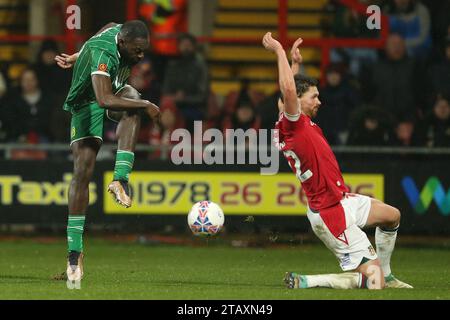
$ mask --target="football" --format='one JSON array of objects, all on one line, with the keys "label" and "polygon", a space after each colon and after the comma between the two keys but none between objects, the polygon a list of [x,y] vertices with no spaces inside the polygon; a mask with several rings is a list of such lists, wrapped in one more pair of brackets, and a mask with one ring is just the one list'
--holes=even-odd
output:
[{"label": "football", "polygon": [[224,215],[222,210],[219,205],[213,202],[209,201],[201,201],[196,203],[195,203],[189,212],[188,217],[188,224],[190,228],[194,235],[199,236],[213,236],[217,234],[222,228],[224,224]]}]

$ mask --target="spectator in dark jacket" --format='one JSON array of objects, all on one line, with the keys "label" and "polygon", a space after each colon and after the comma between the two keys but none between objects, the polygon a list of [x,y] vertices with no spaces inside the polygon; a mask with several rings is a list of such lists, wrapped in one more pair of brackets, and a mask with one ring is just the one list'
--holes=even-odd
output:
[{"label": "spectator in dark jacket", "polygon": [[33,66],[33,68],[36,72],[41,88],[46,92],[51,92],[55,99],[57,104],[61,107],[66,97],[70,86],[72,73],[71,70],[65,70],[59,67],[56,63],[55,58],[58,53],[58,48],[56,42],[52,40],[47,40],[42,43],[36,62]]},{"label": "spectator in dark jacket", "polygon": [[391,32],[400,34],[405,40],[408,53],[410,55],[417,58],[426,58],[430,52],[432,44],[431,31],[431,23],[430,14],[428,8],[422,4],[419,0],[395,0],[390,2],[385,6],[384,11],[389,15],[389,24]]},{"label": "spectator in dark jacket", "polygon": [[355,109],[351,116],[349,136],[347,142],[348,145],[363,146],[386,146],[392,144],[392,129],[390,116],[387,112],[379,108],[369,106]]},{"label": "spectator in dark jacket", "polygon": [[431,87],[430,94],[434,96],[439,93],[443,93],[446,95],[450,95],[450,34],[446,40],[446,44],[444,54],[444,59],[440,62],[433,65],[429,68],[429,75],[430,83]]},{"label": "spectator in dark jacket", "polygon": [[399,119],[403,118],[407,115],[416,114],[422,98],[419,94],[422,90],[418,90],[419,82],[418,69],[414,60],[406,55],[406,50],[404,40],[398,35],[392,33],[387,40],[385,50],[385,58],[373,65],[371,69],[362,77],[361,82],[363,89],[366,102],[376,105],[393,114],[394,118]]},{"label": "spectator in dark jacket", "polygon": [[342,67],[341,69],[339,65],[331,64],[327,70],[326,77],[327,83],[320,91],[320,95],[322,103],[321,111],[317,117],[317,123],[323,128],[325,128],[324,133],[330,144],[345,144],[348,133],[348,118],[353,109],[359,105],[360,99],[358,91],[350,83],[343,73]]},{"label": "spectator in dark jacket", "polygon": [[393,145],[406,147],[413,146],[417,146],[418,144],[416,133],[416,124],[413,118],[406,118],[401,120],[396,124],[395,129],[395,134],[393,140]]},{"label": "spectator in dark jacket", "polygon": [[50,112],[53,105],[53,100],[51,95],[45,92],[40,88],[38,79],[36,73],[33,69],[26,69],[22,74],[20,78],[20,87],[15,90],[11,90],[10,94],[5,98],[3,115],[5,118],[5,126],[8,141],[33,143],[48,142],[50,139]]},{"label": "spectator in dark jacket", "polygon": [[208,77],[208,71],[204,58],[197,54],[197,43],[195,37],[189,34],[182,34],[178,40],[178,46],[180,53],[180,58],[170,62],[167,68],[164,79],[163,90],[162,92],[164,96],[172,98],[178,109],[185,119],[188,131],[193,131],[193,122],[196,120],[203,120],[205,113],[209,90]]},{"label": "spectator in dark jacket", "polygon": [[432,110],[431,111],[420,124],[420,136],[422,145],[429,147],[450,147],[450,99],[448,96],[438,95]]}]

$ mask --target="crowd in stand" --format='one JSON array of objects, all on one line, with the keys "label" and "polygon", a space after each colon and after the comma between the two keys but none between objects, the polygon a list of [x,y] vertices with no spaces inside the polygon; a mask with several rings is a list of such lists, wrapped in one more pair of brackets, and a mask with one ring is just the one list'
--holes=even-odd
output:
[{"label": "crowd in stand", "polygon": [[[432,20],[428,8],[422,2],[414,0],[392,0],[385,3],[382,8],[389,18],[390,32],[384,49],[358,48],[335,49],[331,53],[332,62],[327,69],[325,85],[320,88],[321,109],[316,120],[332,145],[450,147],[450,8],[440,8],[441,15]],[[139,143],[171,146],[170,135],[176,128],[185,128],[192,131],[195,120],[202,120],[203,128],[234,129],[264,128],[272,129],[277,118],[277,105],[279,91],[267,96],[250,88],[248,80],[243,80],[239,91],[233,91],[224,97],[219,97],[210,90],[207,62],[199,50],[196,38],[184,32],[178,39],[179,56],[169,60],[163,71],[155,67],[155,59],[150,55],[133,68],[129,83],[142,93],[142,97],[158,104],[162,113],[161,124],[157,125],[143,120]],[[53,60],[59,51],[55,43],[48,41],[43,43],[36,63],[27,68],[21,75],[15,87],[7,78],[7,70],[0,70],[0,142],[25,142],[30,143],[67,142],[69,138],[70,116],[61,108],[70,84],[71,71],[60,69]],[[365,17],[342,6],[336,6],[334,20],[330,28],[331,36],[340,37],[366,38],[380,36],[365,27]],[[113,123],[106,125],[105,141],[115,141],[115,127]],[[377,1],[360,1],[365,3]]]}]

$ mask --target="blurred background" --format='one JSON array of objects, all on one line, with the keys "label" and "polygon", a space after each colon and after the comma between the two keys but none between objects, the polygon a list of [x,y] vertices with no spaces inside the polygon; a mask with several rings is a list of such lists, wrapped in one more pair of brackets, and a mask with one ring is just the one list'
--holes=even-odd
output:
[{"label": "blurred background", "polygon": [[[113,168],[116,146],[115,125],[108,122],[91,189],[91,203],[87,223],[88,229],[99,233],[164,234],[189,234],[185,216],[194,202],[209,199],[222,205],[226,218],[225,234],[262,235],[272,241],[281,241],[284,235],[309,234],[305,196],[284,160],[280,158],[280,174],[270,179],[260,175],[258,165],[175,165],[170,161],[171,133],[179,127],[193,131],[193,120],[203,120],[203,129],[272,129],[277,118],[278,80],[275,56],[264,50],[260,42],[265,32],[271,31],[288,52],[296,38],[302,37],[303,73],[319,79],[322,107],[316,120],[336,153],[346,180],[352,191],[377,197],[399,208],[402,213],[402,232],[411,235],[450,236],[450,0],[94,0],[0,0],[0,232],[7,234],[41,233],[63,236],[67,217],[67,187],[72,167],[69,143],[70,115],[61,109],[71,83],[71,70],[62,70],[53,62],[57,53],[75,53],[87,39],[108,23],[139,19],[147,23],[151,33],[151,48],[143,61],[133,68],[130,83],[141,92],[143,97],[159,105],[162,111],[162,122],[159,127],[144,119],[140,134],[134,171],[131,177],[135,204],[127,210],[118,207],[104,193]],[[381,28],[372,30],[367,27],[366,7],[374,4],[379,7]],[[81,29],[67,30],[66,21],[72,15],[65,10],[72,5],[80,6]]]}]

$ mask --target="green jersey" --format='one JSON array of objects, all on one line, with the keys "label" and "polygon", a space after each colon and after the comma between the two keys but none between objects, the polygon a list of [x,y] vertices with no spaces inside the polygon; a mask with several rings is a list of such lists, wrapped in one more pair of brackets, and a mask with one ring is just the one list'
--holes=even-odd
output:
[{"label": "green jersey", "polygon": [[117,37],[121,29],[122,25],[117,26],[109,28],[91,38],[85,43],[80,51],[76,62],[74,68],[71,86],[63,108],[68,111],[74,112],[96,101],[95,93],[93,88],[91,76],[95,74],[104,75],[110,77],[114,94],[118,91],[127,83],[130,73],[131,67],[125,63],[124,59],[122,59],[118,50]]}]

